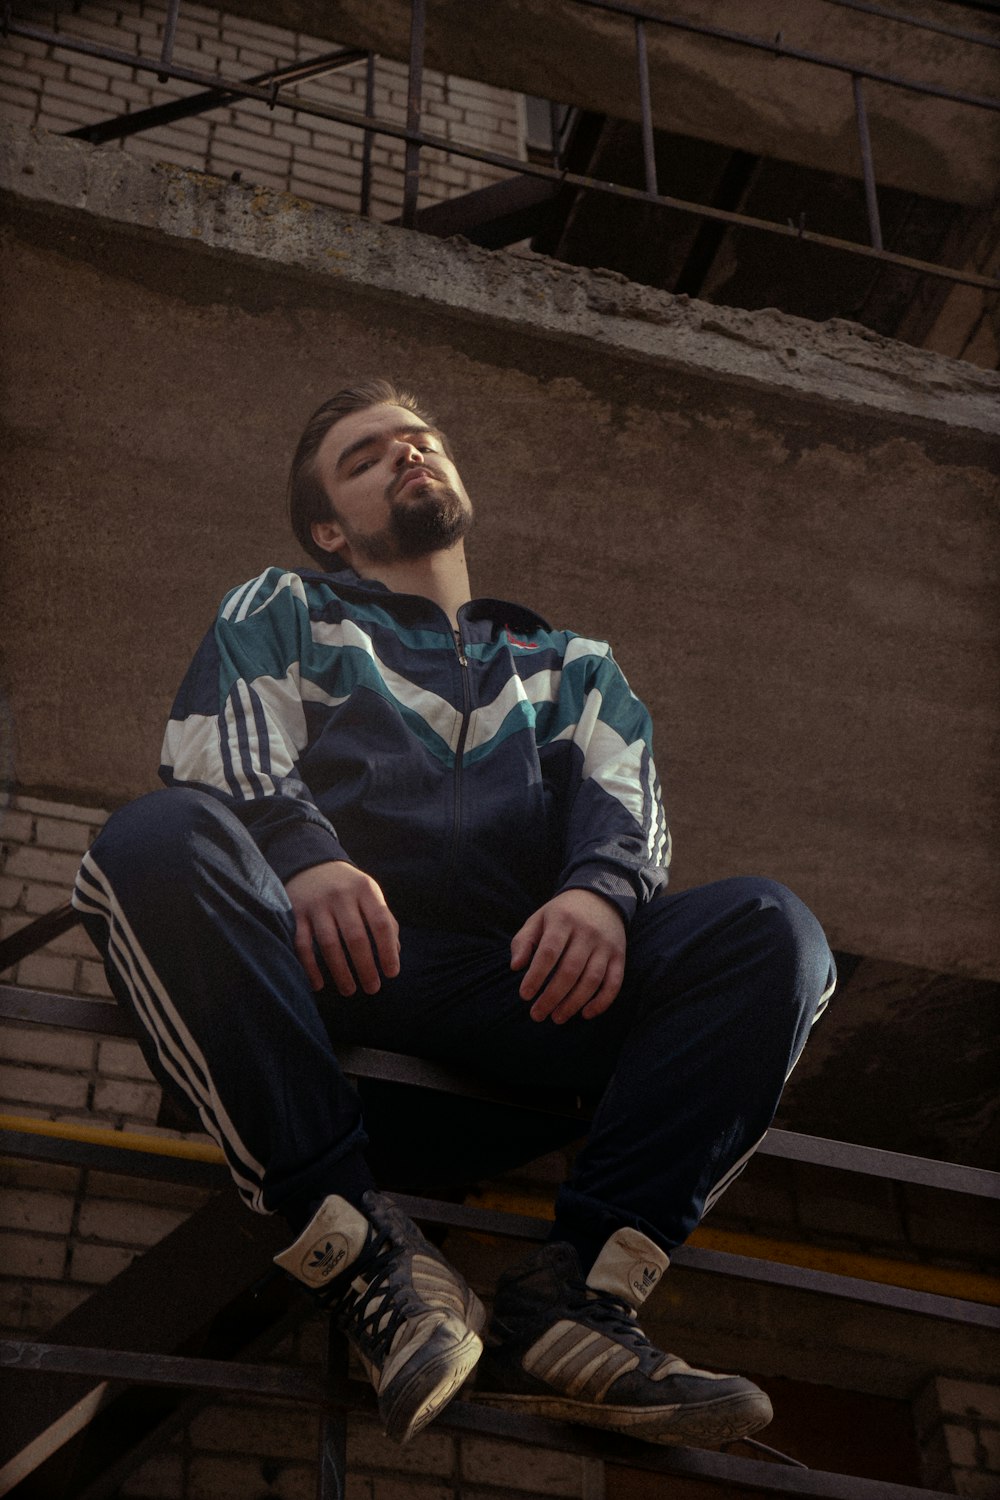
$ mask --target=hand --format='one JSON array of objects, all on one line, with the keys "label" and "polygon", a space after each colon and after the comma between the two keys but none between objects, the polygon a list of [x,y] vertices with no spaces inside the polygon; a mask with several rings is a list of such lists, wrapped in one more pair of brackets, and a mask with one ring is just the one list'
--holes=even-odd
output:
[{"label": "hand", "polygon": [[580,1011],[587,1020],[606,1012],[617,996],[623,979],[626,944],[625,927],[622,917],[612,903],[591,891],[572,888],[557,895],[533,914],[513,938],[511,948],[513,971],[528,967],[519,991],[521,998],[534,1001],[530,1013],[532,1020],[542,1021],[550,1017],[555,1024],[562,1024]]},{"label": "hand", "polygon": [[357,987],[347,961],[349,957],[364,993],[375,994],[381,983],[376,960],[387,978],[399,974],[399,928],[376,881],[346,861],[332,861],[303,869],[285,883],[296,921],[294,948],[314,990],[321,990],[325,983],[317,964],[314,945],[320,948],[338,992],[346,997],[355,993]]}]

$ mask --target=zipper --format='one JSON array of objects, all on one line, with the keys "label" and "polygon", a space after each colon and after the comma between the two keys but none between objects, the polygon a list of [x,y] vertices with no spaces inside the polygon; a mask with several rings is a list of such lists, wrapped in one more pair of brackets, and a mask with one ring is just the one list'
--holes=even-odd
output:
[{"label": "zipper", "polygon": [[462,722],[454,761],[454,802],[453,827],[449,868],[449,874],[452,878],[456,872],[461,828],[462,798],[462,762],[471,716],[471,693],[469,679],[469,665],[459,629],[455,629],[453,636],[457,657],[461,670],[463,702],[462,709]]}]

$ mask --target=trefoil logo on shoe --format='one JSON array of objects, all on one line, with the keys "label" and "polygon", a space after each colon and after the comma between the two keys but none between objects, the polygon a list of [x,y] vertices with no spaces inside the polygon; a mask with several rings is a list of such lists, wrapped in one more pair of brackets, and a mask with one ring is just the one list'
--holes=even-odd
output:
[{"label": "trefoil logo on shoe", "polygon": [[645,1300],[659,1280],[660,1274],[659,1268],[654,1265],[643,1264],[633,1267],[629,1280],[632,1290],[640,1300]]},{"label": "trefoil logo on shoe", "polygon": [[328,1239],[323,1243],[318,1243],[313,1246],[310,1253],[311,1257],[307,1262],[305,1268],[312,1278],[320,1277],[325,1279],[331,1275],[345,1258],[346,1248],[342,1241],[338,1246]]}]

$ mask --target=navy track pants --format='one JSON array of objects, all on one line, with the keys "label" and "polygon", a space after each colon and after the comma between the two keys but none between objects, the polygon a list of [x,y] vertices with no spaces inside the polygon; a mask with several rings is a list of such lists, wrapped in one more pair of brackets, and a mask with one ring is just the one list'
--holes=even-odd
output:
[{"label": "navy track pants", "polygon": [[170,789],[151,794],[112,815],[82,866],[73,900],[104,957],[115,995],[136,1017],[145,1054],[159,1080],[192,1102],[205,1128],[220,1142],[240,1192],[255,1210],[282,1213],[297,1228],[313,1202],[334,1191],[356,1200],[370,1184],[402,1188],[472,1181],[566,1143],[579,1128],[545,1115],[513,1123],[510,1113],[386,1085],[351,1086],[337,1065],[337,1042],[360,1043],[449,1063],[508,1087],[566,1090],[596,1103],[589,1133],[557,1198],[555,1236],[573,1242],[588,1265],[615,1228],[631,1224],[668,1251],[684,1240],[752,1153],[772,1119],[782,1088],[834,986],[833,961],[818,922],[797,897],[769,879],[735,878],[659,897],[636,914],[629,929],[626,973],[619,997],[602,1017],[558,1025],[533,1022],[510,967],[509,942],[492,937],[402,928],[400,974],[373,996],[313,992],[292,948],[294,923],[286,891],[239,820],[221,801],[191,789]]}]

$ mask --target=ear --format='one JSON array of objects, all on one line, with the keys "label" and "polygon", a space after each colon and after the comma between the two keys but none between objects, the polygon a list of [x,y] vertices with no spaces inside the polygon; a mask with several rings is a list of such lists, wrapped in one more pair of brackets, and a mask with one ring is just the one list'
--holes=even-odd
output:
[{"label": "ear", "polygon": [[333,553],[341,552],[348,547],[347,539],[338,521],[330,519],[311,523],[311,533],[314,541],[319,548],[326,552]]}]

